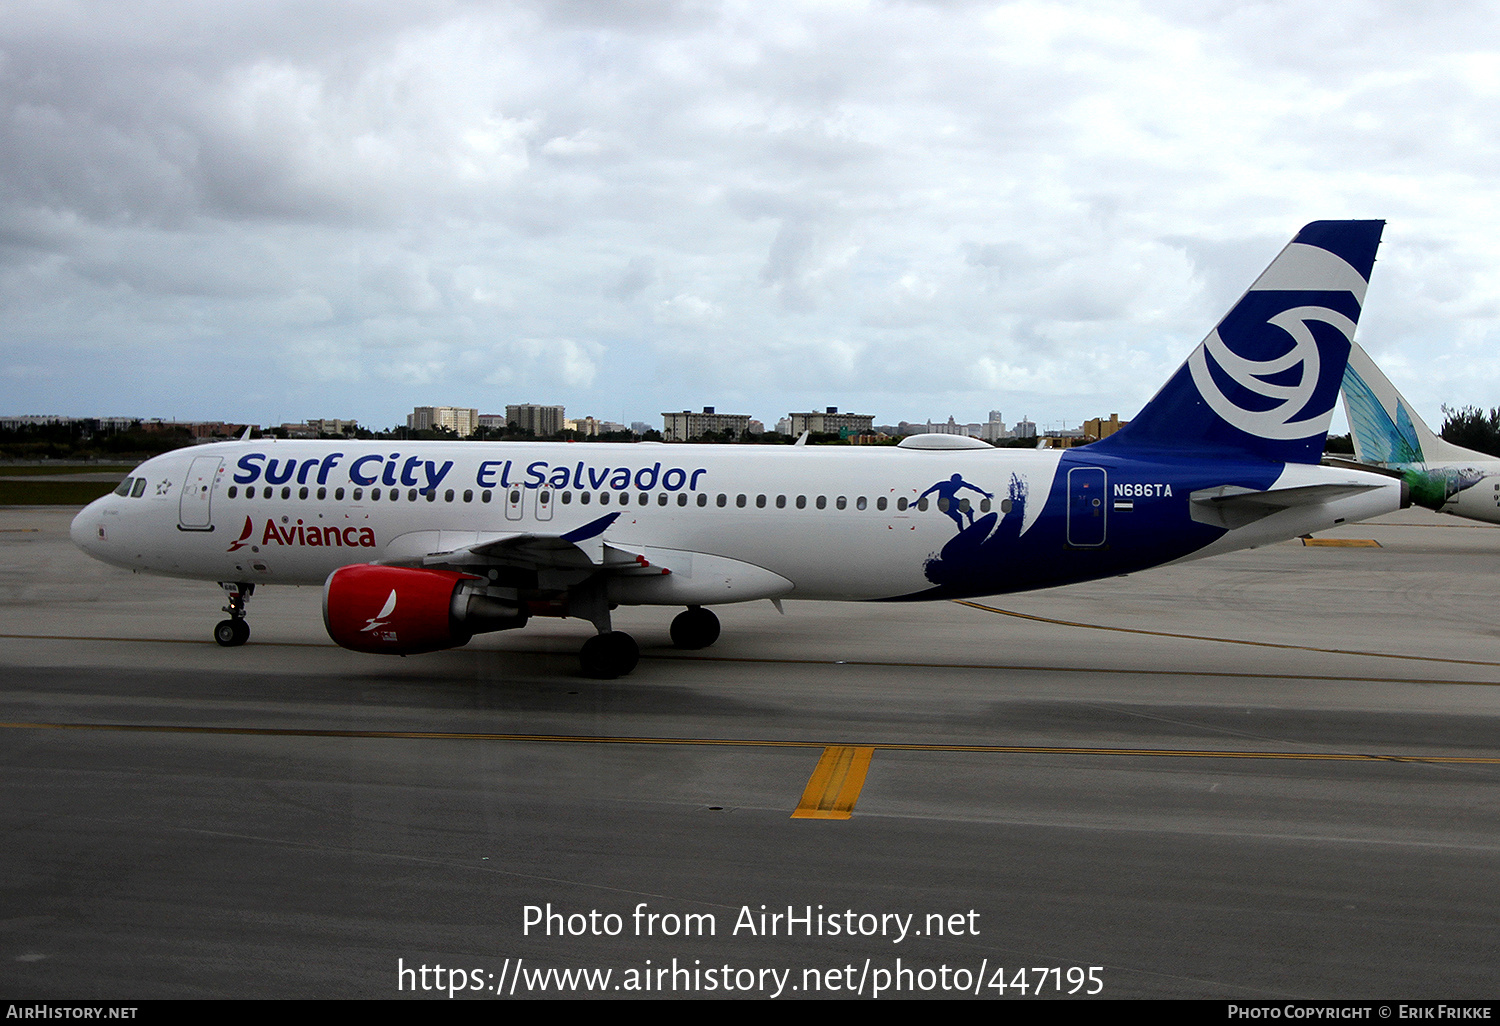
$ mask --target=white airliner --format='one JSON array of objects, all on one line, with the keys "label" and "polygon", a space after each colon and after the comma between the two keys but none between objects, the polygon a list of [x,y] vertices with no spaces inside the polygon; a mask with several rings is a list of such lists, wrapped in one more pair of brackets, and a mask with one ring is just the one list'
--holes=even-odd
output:
[{"label": "white airliner", "polygon": [[1343,383],[1343,395],[1357,461],[1384,469],[1402,478],[1408,486],[1412,503],[1453,515],[1491,523],[1500,523],[1500,459],[1451,443],[1432,432],[1357,342],[1352,348]]},{"label": "white airliner", "polygon": [[1277,541],[1401,508],[1404,485],[1388,475],[1318,465],[1384,222],[1310,223],[1285,249],[1126,430],[1072,451],[999,449],[955,436],[916,436],[894,448],[440,442],[242,441],[204,446],[154,457],[75,518],[71,536],[89,555],[133,570],[219,582],[229,599],[215,638],[226,647],[246,641],[245,603],[260,584],[323,584],[326,629],[338,644],[363,652],[409,654],[463,645],[476,633],[522,627],[534,615],[588,619],[597,630],[579,653],[585,674],[609,678],[631,672],[639,655],[633,638],[611,629],[611,610],[622,603],[687,607],[670,625],[674,644],[693,649],[716,641],[720,626],[709,605],[762,599],[919,600],[997,594],[1100,578]]}]

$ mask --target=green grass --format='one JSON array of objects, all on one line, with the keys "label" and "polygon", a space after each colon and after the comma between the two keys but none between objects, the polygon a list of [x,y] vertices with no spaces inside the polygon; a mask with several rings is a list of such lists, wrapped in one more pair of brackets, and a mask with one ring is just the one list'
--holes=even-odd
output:
[{"label": "green grass", "polygon": [[0,505],[57,505],[82,506],[112,491],[117,483],[104,482],[33,482],[0,480]]},{"label": "green grass", "polygon": [[0,477],[58,476],[71,474],[108,472],[119,471],[122,479],[135,464],[103,464],[50,466],[34,464],[16,465],[0,465]]}]

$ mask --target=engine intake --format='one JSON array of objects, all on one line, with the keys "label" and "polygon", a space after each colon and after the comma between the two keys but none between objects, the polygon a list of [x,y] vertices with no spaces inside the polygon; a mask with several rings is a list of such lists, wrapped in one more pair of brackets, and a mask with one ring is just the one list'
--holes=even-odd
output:
[{"label": "engine intake", "polygon": [[482,578],[452,571],[362,564],[342,567],[330,575],[324,585],[323,617],[330,637],[340,646],[362,652],[406,655],[457,647],[466,644],[474,634],[522,627],[529,616],[522,606],[482,593]]}]

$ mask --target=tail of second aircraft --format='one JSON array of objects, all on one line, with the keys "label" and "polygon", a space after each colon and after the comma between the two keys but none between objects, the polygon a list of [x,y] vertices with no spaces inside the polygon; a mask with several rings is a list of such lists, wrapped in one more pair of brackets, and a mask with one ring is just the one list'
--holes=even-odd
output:
[{"label": "tail of second aircraft", "polygon": [[1305,225],[1166,384],[1127,427],[1090,448],[1124,454],[1147,450],[1313,464],[1321,459],[1332,412],[1337,399],[1383,228],[1384,221],[1320,221]]},{"label": "tail of second aircraft", "polygon": [[1449,442],[1432,432],[1361,347],[1354,344],[1343,379],[1343,395],[1356,456],[1360,462],[1384,465],[1419,464],[1428,462],[1478,460],[1490,461],[1494,458]]}]

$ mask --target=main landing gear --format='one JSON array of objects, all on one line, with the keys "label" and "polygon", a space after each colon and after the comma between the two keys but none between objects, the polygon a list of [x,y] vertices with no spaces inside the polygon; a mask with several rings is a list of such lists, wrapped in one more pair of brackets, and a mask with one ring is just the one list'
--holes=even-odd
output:
[{"label": "main landing gear", "polygon": [[721,629],[719,620],[714,613],[699,606],[689,606],[687,610],[677,616],[672,622],[670,629],[670,635],[675,646],[681,649],[694,650],[708,647],[718,639]]},{"label": "main landing gear", "polygon": [[639,658],[639,647],[628,633],[617,631],[608,631],[597,635],[587,641],[580,651],[580,664],[584,676],[600,679],[612,679],[630,674],[637,665]]},{"label": "main landing gear", "polygon": [[[610,629],[606,619],[600,633],[587,641],[580,651],[580,665],[584,676],[600,679],[612,679],[627,675],[633,671],[639,660],[639,647],[630,634]],[[670,632],[675,647],[691,650],[704,648],[714,643],[720,635],[720,623],[715,613],[698,606],[692,606],[672,620]]]},{"label": "main landing gear", "polygon": [[242,583],[220,582],[228,598],[228,603],[222,610],[230,614],[230,618],[219,622],[214,628],[214,638],[219,645],[226,647],[235,647],[243,644],[249,639],[250,629],[245,619],[248,600],[254,594],[254,583]]}]

